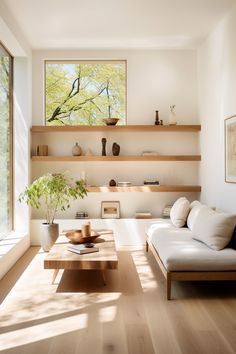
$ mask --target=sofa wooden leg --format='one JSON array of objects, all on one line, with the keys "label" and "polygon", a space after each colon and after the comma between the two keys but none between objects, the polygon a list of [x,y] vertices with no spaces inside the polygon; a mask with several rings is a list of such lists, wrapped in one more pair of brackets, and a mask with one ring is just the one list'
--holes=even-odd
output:
[{"label": "sofa wooden leg", "polygon": [[148,242],[146,240],[146,252],[148,252],[149,248]]},{"label": "sofa wooden leg", "polygon": [[167,273],[167,279],[166,277],[167,283],[167,300],[171,300],[171,278],[170,274]]}]

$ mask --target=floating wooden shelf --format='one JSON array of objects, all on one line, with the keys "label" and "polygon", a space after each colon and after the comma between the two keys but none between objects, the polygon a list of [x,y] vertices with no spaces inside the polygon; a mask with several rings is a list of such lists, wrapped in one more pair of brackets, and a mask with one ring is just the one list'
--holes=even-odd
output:
[{"label": "floating wooden shelf", "polygon": [[32,161],[50,162],[55,161],[61,162],[72,161],[78,161],[76,162],[85,161],[99,161],[103,162],[116,161],[200,161],[202,156],[198,155],[167,155],[145,156],[140,156],[130,155],[128,156],[32,156]]},{"label": "floating wooden shelf", "polygon": [[148,132],[197,132],[201,130],[201,125],[125,125],[121,126],[117,125],[118,126],[32,126],[31,132],[35,133],[64,132]]},{"label": "floating wooden shelf", "polygon": [[88,192],[138,192],[201,192],[201,186],[173,185],[167,185],[153,186],[148,185],[142,186],[144,185],[140,186],[120,187],[99,186],[95,186],[87,187]]}]

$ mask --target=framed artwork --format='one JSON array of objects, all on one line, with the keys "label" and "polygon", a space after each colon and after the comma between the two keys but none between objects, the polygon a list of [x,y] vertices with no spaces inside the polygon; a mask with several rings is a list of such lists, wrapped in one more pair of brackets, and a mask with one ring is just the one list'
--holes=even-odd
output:
[{"label": "framed artwork", "polygon": [[232,183],[236,183],[236,115],[225,119],[225,182]]},{"label": "framed artwork", "polygon": [[116,219],[120,218],[120,202],[118,201],[102,201],[101,204],[101,217],[105,219]]}]

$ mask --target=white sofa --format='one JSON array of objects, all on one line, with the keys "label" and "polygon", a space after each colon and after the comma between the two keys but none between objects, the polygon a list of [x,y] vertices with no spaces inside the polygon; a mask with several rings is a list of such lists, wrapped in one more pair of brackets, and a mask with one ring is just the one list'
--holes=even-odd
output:
[{"label": "white sofa", "polygon": [[[227,246],[220,250],[213,249],[208,245],[202,241],[195,239],[196,235],[194,229],[192,230],[188,227],[175,227],[170,219],[160,219],[160,220],[150,224],[146,232],[147,236],[146,251],[150,249],[153,253],[167,281],[167,299],[171,300],[171,284],[172,280],[185,281],[192,280],[236,280],[236,237],[233,230],[228,243],[226,240]],[[188,217],[191,218],[190,212]],[[197,217],[195,222],[198,222]]]}]

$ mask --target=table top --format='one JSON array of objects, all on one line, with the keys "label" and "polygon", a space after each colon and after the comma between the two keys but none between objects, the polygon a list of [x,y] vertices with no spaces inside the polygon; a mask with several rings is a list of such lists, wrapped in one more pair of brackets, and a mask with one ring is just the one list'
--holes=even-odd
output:
[{"label": "table top", "polygon": [[67,250],[67,247],[70,243],[68,239],[63,235],[59,236],[56,242],[51,249],[46,257],[44,261],[44,268],[47,269],[116,269],[118,266],[118,260],[113,233],[112,230],[94,230],[101,235],[94,241],[95,246],[99,248],[98,252],[83,254],[81,255]]}]

